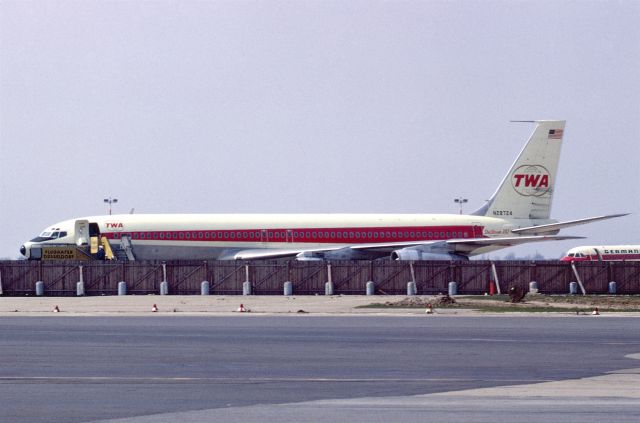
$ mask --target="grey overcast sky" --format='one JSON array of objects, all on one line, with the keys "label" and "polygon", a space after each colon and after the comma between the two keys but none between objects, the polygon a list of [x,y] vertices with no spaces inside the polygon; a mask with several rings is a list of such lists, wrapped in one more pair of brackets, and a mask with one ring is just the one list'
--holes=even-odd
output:
[{"label": "grey overcast sky", "polygon": [[168,212],[201,213],[337,212],[456,213],[455,196],[469,198],[465,211],[477,209],[494,191],[534,127],[508,121],[521,119],[567,119],[567,125],[551,217],[564,220],[625,211],[633,215],[561,231],[589,238],[585,240],[535,244],[495,252],[493,257],[540,253],[551,259],[575,245],[626,243],[640,244],[640,1],[174,1],[0,1],[0,6],[0,258],[19,258],[19,246],[52,223],[75,217],[108,213],[102,198],[112,196],[119,200],[113,212],[160,213]]}]

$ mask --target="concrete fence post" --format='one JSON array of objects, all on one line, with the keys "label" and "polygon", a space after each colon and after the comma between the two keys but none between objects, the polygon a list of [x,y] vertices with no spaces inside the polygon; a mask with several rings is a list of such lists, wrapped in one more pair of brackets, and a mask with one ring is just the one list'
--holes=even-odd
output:
[{"label": "concrete fence post", "polygon": [[368,281],[366,284],[366,295],[369,296],[375,295],[375,283],[372,281]]},{"label": "concrete fence post", "polygon": [[35,288],[36,296],[43,296],[44,294],[44,282],[42,281],[37,281],[35,284]]},{"label": "concrete fence post", "polygon": [[328,280],[325,284],[325,294],[326,296],[330,296],[334,295],[334,287],[332,279],[332,268],[330,263],[328,263],[327,266],[327,272]]},{"label": "concrete fence post", "polygon": [[81,264],[79,267],[79,280],[76,285],[76,292],[77,296],[84,296],[85,294],[84,284],[83,277],[83,267]]},{"label": "concrete fence post", "polygon": [[334,295],[334,287],[333,282],[329,281],[325,283],[325,294],[326,296],[330,296]]},{"label": "concrete fence post", "polygon": [[79,296],[84,296],[85,294],[84,286],[84,282],[82,281],[78,281],[76,285],[76,295]]},{"label": "concrete fence post", "polygon": [[243,295],[246,296],[252,295],[252,285],[250,281],[249,274],[249,264],[245,265],[245,281],[243,284]]}]

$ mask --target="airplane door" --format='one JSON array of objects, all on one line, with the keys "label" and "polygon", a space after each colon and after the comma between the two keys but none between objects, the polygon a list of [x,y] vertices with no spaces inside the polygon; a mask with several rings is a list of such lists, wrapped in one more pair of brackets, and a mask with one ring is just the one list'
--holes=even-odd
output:
[{"label": "airplane door", "polygon": [[472,222],[473,228],[473,237],[475,238],[479,238],[483,237],[482,228],[483,227],[479,226],[479,222]]},{"label": "airplane door", "polygon": [[90,233],[89,228],[89,224],[88,220],[76,220],[75,225],[75,242],[77,246],[86,245],[89,243]]}]

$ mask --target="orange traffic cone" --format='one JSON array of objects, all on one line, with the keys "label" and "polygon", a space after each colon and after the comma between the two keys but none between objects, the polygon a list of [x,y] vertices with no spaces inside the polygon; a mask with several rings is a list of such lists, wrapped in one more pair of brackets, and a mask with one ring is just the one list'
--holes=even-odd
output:
[{"label": "orange traffic cone", "polygon": [[55,306],[52,311],[55,313],[60,312],[58,305],[55,305]]},{"label": "orange traffic cone", "polygon": [[151,311],[153,312],[157,312],[158,310],[158,308],[156,304],[153,304]]},{"label": "orange traffic cone", "polygon": [[240,304],[239,308],[236,310],[239,312],[246,312],[246,309],[245,309],[243,304]]},{"label": "orange traffic cone", "polygon": [[433,314],[433,308],[431,303],[428,303],[426,309],[426,314]]},{"label": "orange traffic cone", "polygon": [[592,315],[598,315],[600,314],[598,308],[599,307],[595,307],[592,313]]}]

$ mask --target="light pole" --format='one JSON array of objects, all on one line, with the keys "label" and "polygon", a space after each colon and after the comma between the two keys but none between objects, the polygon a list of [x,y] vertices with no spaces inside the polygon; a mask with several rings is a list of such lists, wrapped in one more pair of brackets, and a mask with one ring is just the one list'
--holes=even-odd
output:
[{"label": "light pole", "polygon": [[110,197],[104,199],[104,203],[108,203],[109,205],[109,215],[113,214],[112,213],[112,203],[117,203],[118,201],[118,199]]},{"label": "light pole", "polygon": [[468,202],[468,199],[460,197],[454,199],[454,202],[459,204],[459,214],[462,214],[462,206],[463,204]]}]

